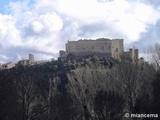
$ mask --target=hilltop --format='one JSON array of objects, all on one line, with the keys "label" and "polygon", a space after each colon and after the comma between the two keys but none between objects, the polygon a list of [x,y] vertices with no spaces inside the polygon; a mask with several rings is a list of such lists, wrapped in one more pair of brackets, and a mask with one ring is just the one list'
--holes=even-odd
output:
[{"label": "hilltop", "polygon": [[[141,63],[133,63],[124,59],[120,61],[111,57],[105,57],[101,58],[94,55],[95,56],[89,56],[82,58],[74,58],[66,60],[58,60],[35,65],[31,66],[20,66],[5,70],[0,71],[0,85],[1,90],[0,95],[1,117],[5,118],[7,117],[13,120],[22,120],[20,119],[29,120],[33,119],[36,120],[49,120],[53,119],[64,120],[76,120],[79,118],[83,120],[98,119],[98,120],[105,119],[113,118],[118,120],[123,118],[124,113],[129,112],[134,113],[135,111],[144,112],[150,111],[149,107],[153,104],[150,100],[155,101],[152,97],[152,92],[156,92],[152,90],[152,83],[154,83],[155,75],[155,70],[152,66],[145,62]],[[105,116],[101,116],[102,113]]]}]

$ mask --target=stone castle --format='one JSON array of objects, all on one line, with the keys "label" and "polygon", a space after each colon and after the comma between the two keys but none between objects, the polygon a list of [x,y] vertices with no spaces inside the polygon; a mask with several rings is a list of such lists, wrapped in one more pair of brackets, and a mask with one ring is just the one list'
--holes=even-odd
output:
[{"label": "stone castle", "polygon": [[[135,49],[133,48],[128,51],[124,51],[123,43],[123,39],[112,39],[104,38],[100,38],[95,40],[89,39],[87,39],[75,41],[68,41],[68,43],[66,43],[65,52],[64,50],[60,50],[59,53],[60,59],[64,59],[74,57],[78,57],[76,58],[87,56],[95,55],[101,57],[112,57],[120,60],[124,58],[125,59],[130,61],[135,62],[139,60],[138,51],[138,49]],[[11,62],[4,64],[0,64],[0,70],[9,69],[18,66],[29,66],[38,64],[42,64],[46,62],[47,61],[34,61],[34,56],[33,54],[29,54],[29,59],[24,59],[19,61],[15,64],[16,63]],[[140,61],[142,61],[145,59],[141,58],[140,57]]]},{"label": "stone castle", "polygon": [[87,39],[75,41],[68,41],[68,43],[66,45],[66,49],[65,51],[61,50],[59,51],[60,57],[60,58],[64,58],[70,56],[81,57],[89,55],[105,56],[112,57],[116,59],[120,59],[123,55],[124,58],[131,58],[133,61],[138,60],[138,49],[129,49],[129,51],[125,52],[124,51],[123,43],[123,39],[114,39],[102,38],[98,38],[100,39],[93,40],[91,39],[87,40]]},{"label": "stone castle", "polygon": [[[0,63],[0,70],[10,69],[14,67],[23,66],[30,66],[39,64],[43,64],[47,62],[48,62],[48,60],[44,60],[36,61],[34,59],[34,55],[29,53],[28,59],[24,59],[20,60],[16,63],[10,62],[3,64]],[[54,61],[54,59],[50,60],[53,61]]]}]

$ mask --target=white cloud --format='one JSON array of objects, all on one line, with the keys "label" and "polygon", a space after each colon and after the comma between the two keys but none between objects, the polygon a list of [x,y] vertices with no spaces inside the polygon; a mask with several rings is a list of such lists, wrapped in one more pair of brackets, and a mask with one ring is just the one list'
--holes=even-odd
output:
[{"label": "white cloud", "polygon": [[33,21],[31,24],[31,26],[34,32],[39,33],[43,30],[43,25],[38,21]]},{"label": "white cloud", "polygon": [[48,13],[46,14],[40,15],[40,19],[42,22],[47,28],[48,29],[51,31],[60,31],[61,30],[63,26],[63,22],[59,16],[55,13]]},{"label": "white cloud", "polygon": [[0,63],[2,63],[6,62],[9,58],[9,57],[1,53],[0,58]]},{"label": "white cloud", "polygon": [[[59,5],[59,11],[60,11],[65,14],[77,19],[86,24],[89,23],[93,23],[99,21],[105,21],[107,25],[107,23],[113,24],[111,25],[113,26],[109,29],[115,29],[115,31],[119,30],[118,31],[125,36],[126,42],[129,43],[136,41],[140,38],[141,33],[146,32],[147,30],[148,25],[154,25],[160,17],[160,15],[158,11],[151,6],[145,5],[144,3],[138,2],[130,2],[126,0],[115,0],[111,2],[99,2],[96,0],[76,0],[78,1],[73,0],[63,1],[64,0],[60,0],[58,1]],[[99,32],[102,36],[104,35],[105,37],[105,33]],[[66,4],[68,3],[73,3],[71,4]]]},{"label": "white cloud", "polygon": [[19,45],[21,44],[20,36],[19,35],[20,31],[16,28],[15,21],[12,16],[8,15],[1,15],[0,13],[0,42],[2,46],[3,44],[3,47],[7,47]]},{"label": "white cloud", "polygon": [[38,53],[37,53],[35,57],[36,57],[37,60],[41,60],[43,59],[41,58],[46,58],[42,60],[51,60],[49,59],[53,58],[53,55],[44,54]]}]

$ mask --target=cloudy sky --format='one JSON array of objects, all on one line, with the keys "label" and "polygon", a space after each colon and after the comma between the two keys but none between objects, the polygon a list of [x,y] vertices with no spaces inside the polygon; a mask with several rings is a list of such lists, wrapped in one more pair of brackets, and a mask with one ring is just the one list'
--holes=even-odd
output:
[{"label": "cloudy sky", "polygon": [[106,38],[124,38],[125,49],[129,48],[134,46],[142,51],[148,46],[152,45],[160,41],[160,0],[0,0],[0,62],[3,63],[11,61],[16,62],[22,59],[28,58],[28,53],[34,53],[36,60],[44,60],[58,57],[58,53],[60,49],[65,49],[65,44],[69,40],[74,40],[91,38],[93,39],[105,37]]}]

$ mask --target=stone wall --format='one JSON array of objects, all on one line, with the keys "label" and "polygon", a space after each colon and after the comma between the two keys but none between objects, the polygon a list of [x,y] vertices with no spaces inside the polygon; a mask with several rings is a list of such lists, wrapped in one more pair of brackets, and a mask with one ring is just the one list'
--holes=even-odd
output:
[{"label": "stone wall", "polygon": [[[84,40],[72,41],[68,41],[68,43],[66,45],[66,55],[71,54],[71,53],[76,55],[77,56],[81,56],[89,54],[101,54],[108,55],[110,58],[110,56],[116,58],[120,58],[120,55],[123,51],[123,39],[113,39],[113,40],[105,38],[101,38],[94,40],[88,39],[90,40]],[[63,56],[62,55],[61,53],[59,57],[64,57],[64,53]]]}]

